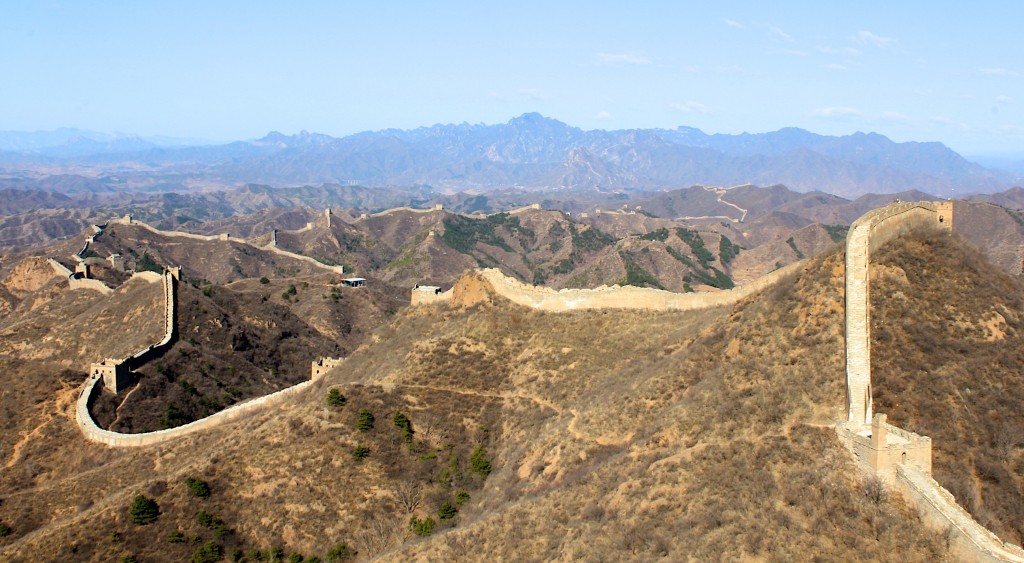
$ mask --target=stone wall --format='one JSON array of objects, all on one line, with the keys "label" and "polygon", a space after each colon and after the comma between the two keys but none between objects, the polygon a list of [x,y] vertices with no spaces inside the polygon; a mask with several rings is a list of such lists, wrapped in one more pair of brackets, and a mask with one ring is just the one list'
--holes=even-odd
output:
[{"label": "stone wall", "polygon": [[908,203],[894,203],[867,213],[852,224],[848,234],[846,257],[846,342],[848,422],[863,425],[870,425],[872,416],[870,369],[870,320],[869,271],[870,255],[883,245],[913,229],[927,227],[951,229],[953,224],[952,202],[912,202]]},{"label": "stone wall", "polygon": [[48,263],[57,275],[67,278],[72,275],[72,271],[54,259],[49,257],[47,260]]},{"label": "stone wall", "polygon": [[96,392],[97,375],[89,377],[77,403],[76,420],[81,430],[88,440],[114,447],[138,447],[158,444],[235,421],[278,405],[312,385],[314,381],[307,381],[271,394],[236,405],[205,418],[176,428],[137,434],[126,434],[109,431],[97,426],[89,411],[89,404]]},{"label": "stone wall", "polygon": [[339,358],[321,357],[311,363],[311,380],[315,380],[318,379],[331,370],[339,366],[343,362],[344,358]]},{"label": "stone wall", "polygon": [[452,295],[452,288],[445,292],[441,292],[439,287],[431,286],[417,286],[412,290],[411,297],[411,305],[418,305],[439,302],[450,302]]},{"label": "stone wall", "polygon": [[891,485],[895,480],[897,467],[902,464],[910,465],[927,474],[931,474],[932,462],[932,442],[930,438],[887,424],[885,414],[876,414],[870,427],[866,428],[848,423],[840,423],[837,428],[838,438],[854,455],[861,467],[881,477]]},{"label": "stone wall", "polygon": [[80,274],[77,273],[72,275],[68,278],[69,288],[72,289],[90,289],[105,294],[110,294],[114,290],[100,280],[87,278]]},{"label": "stone wall", "polygon": [[1024,550],[1017,546],[1003,542],[994,534],[979,524],[961,507],[955,502],[955,498],[929,476],[920,470],[908,465],[896,466],[896,487],[910,504],[916,507],[927,524],[947,534],[952,553],[958,560],[982,562],[1009,561],[1024,561]]},{"label": "stone wall", "polygon": [[497,269],[481,269],[463,275],[452,289],[447,292],[435,294],[414,289],[412,295],[412,304],[448,302],[460,305],[468,305],[492,293],[520,305],[540,310],[556,312],[589,309],[637,309],[686,311],[733,304],[740,300],[774,284],[781,278],[804,268],[804,262],[797,262],[734,289],[714,292],[675,293],[663,290],[625,286],[600,287],[595,289],[565,289],[559,290],[526,284],[506,276]]},{"label": "stone wall", "polygon": [[331,266],[323,263],[311,257],[284,250],[276,246],[276,242],[262,248],[270,252],[309,263],[317,267],[329,270],[335,273],[341,274],[345,274],[344,266]]},{"label": "stone wall", "polygon": [[918,228],[952,229],[954,222],[952,202],[897,203],[870,212],[853,223],[848,234],[846,258],[846,338],[848,415],[846,421],[838,423],[836,428],[839,439],[854,455],[860,466],[881,477],[896,487],[931,527],[947,534],[952,552],[958,559],[968,561],[1024,561],[1024,549],[1002,542],[955,502],[955,498],[931,477],[931,442],[929,438],[888,425],[883,414],[873,415],[871,399],[870,324],[870,289],[869,282],[870,256],[886,243]]}]

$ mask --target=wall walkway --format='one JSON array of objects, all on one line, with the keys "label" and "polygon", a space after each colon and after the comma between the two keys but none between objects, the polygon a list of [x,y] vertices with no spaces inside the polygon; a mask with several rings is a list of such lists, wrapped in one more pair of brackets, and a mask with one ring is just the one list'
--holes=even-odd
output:
[{"label": "wall walkway", "polygon": [[1006,544],[976,521],[957,503],[952,495],[931,477],[930,439],[885,424],[885,415],[873,415],[872,406],[870,335],[870,258],[880,247],[912,230],[923,228],[953,229],[953,202],[930,202],[896,203],[869,212],[853,223],[848,234],[846,254],[846,343],[848,410],[847,420],[838,424],[836,428],[841,442],[849,448],[861,466],[881,476],[896,487],[908,502],[920,511],[926,523],[947,534],[953,554],[965,561],[1024,561],[1024,550],[1011,544]]},{"label": "wall walkway", "polygon": [[[156,234],[167,237],[178,237],[204,241],[231,241],[274,253],[283,256],[303,261],[316,267],[340,274],[344,274],[344,267],[328,265],[308,256],[281,249],[276,244],[276,239],[272,237],[272,241],[265,246],[258,246],[244,239],[232,238],[227,233],[216,235],[201,235],[178,231],[167,231],[158,229],[128,216],[110,221],[117,223],[138,226]],[[308,227],[295,232],[307,231]]]},{"label": "wall walkway", "polygon": [[775,271],[734,289],[715,292],[676,293],[657,289],[628,286],[601,287],[594,289],[556,289],[526,284],[505,275],[498,269],[482,269],[463,275],[453,288],[443,293],[434,293],[413,289],[412,294],[412,304],[461,302],[465,293],[470,291],[475,278],[486,283],[498,295],[514,303],[535,309],[554,312],[594,309],[631,309],[688,311],[733,304],[772,285],[784,276],[802,269],[806,263],[802,261]]}]

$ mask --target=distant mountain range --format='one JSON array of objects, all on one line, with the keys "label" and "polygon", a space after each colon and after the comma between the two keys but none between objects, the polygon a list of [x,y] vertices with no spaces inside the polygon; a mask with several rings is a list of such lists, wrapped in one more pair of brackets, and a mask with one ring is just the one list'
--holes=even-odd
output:
[{"label": "distant mountain range", "polygon": [[[1004,190],[1018,183],[1018,176],[970,162],[941,143],[894,142],[876,133],[832,137],[792,128],[762,134],[710,135],[694,128],[585,131],[536,113],[528,113],[498,125],[439,125],[408,130],[365,132],[341,138],[305,132],[289,136],[274,131],[261,139],[210,146],[161,146],[161,142],[133,137],[107,138],[72,130],[28,134],[0,133],[0,165],[9,177],[42,166],[78,164],[109,172],[95,179],[117,189],[137,188],[187,192],[195,184],[229,186],[251,183],[285,186],[331,183],[368,186],[430,186],[436,190],[482,192],[512,188],[529,190],[610,192],[671,189],[695,185],[783,184],[800,192],[819,191],[849,197],[872,193],[894,193],[916,189],[947,197]],[[165,139],[163,144],[189,144]]]}]

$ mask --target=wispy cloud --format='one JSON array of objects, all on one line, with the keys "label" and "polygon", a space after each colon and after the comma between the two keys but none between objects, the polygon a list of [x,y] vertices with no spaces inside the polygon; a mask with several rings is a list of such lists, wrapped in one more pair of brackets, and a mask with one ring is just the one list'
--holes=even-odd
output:
[{"label": "wispy cloud", "polygon": [[610,112],[606,111],[599,111],[595,116],[596,119],[601,120],[608,120],[612,118],[612,114]]},{"label": "wispy cloud", "polygon": [[735,74],[742,73],[744,69],[738,65],[731,65],[727,66],[716,66],[712,68],[713,71],[718,73],[725,74]]},{"label": "wispy cloud", "polygon": [[502,102],[509,102],[525,100],[534,101],[545,101],[551,98],[540,89],[532,88],[523,88],[511,93],[507,93],[492,91],[487,94],[488,97]]},{"label": "wispy cloud", "polygon": [[847,66],[837,63],[831,63],[826,65],[825,66],[825,67],[831,70],[835,70],[844,71],[849,70]]},{"label": "wispy cloud", "polygon": [[805,57],[809,56],[809,53],[805,51],[796,49],[786,49],[782,51],[782,53],[788,55],[800,57]]},{"label": "wispy cloud", "polygon": [[880,119],[887,121],[896,121],[901,122],[909,120],[909,117],[899,112],[893,111],[885,111],[880,114]]},{"label": "wispy cloud", "polygon": [[727,26],[732,27],[738,29],[745,29],[745,26],[739,22],[734,20],[722,18],[722,22]]},{"label": "wispy cloud", "polygon": [[810,112],[810,115],[814,117],[827,118],[839,118],[860,116],[860,112],[854,108],[842,106],[834,106],[832,107],[819,108]]},{"label": "wispy cloud", "polygon": [[883,37],[869,31],[861,31],[853,38],[857,43],[865,45],[872,45],[878,48],[887,48],[895,43],[895,39],[888,37]]},{"label": "wispy cloud", "polygon": [[1004,95],[1000,95],[996,97],[994,101],[999,104],[1004,104],[1008,103],[1013,100],[1010,96]]},{"label": "wispy cloud", "polygon": [[672,109],[686,113],[708,113],[708,107],[699,102],[691,100],[681,104],[675,103],[668,105]]},{"label": "wispy cloud", "polygon": [[978,69],[978,72],[985,75],[996,76],[1015,76],[1019,73],[1016,71],[1001,67],[983,67]]},{"label": "wispy cloud", "polygon": [[544,101],[549,99],[549,96],[539,89],[535,88],[523,88],[516,91],[516,95],[533,101]]},{"label": "wispy cloud", "polygon": [[822,46],[817,48],[818,51],[824,54],[842,56],[855,56],[861,53],[858,49],[851,47],[837,48],[829,46]]},{"label": "wispy cloud", "polygon": [[770,37],[776,40],[784,42],[792,42],[793,40],[792,36],[787,33],[783,30],[777,26],[770,24],[765,24],[768,31]]},{"label": "wispy cloud", "polygon": [[641,65],[646,65],[651,64],[651,60],[645,56],[629,52],[624,53],[598,53],[594,59],[595,63],[602,65],[614,65],[618,64]]}]

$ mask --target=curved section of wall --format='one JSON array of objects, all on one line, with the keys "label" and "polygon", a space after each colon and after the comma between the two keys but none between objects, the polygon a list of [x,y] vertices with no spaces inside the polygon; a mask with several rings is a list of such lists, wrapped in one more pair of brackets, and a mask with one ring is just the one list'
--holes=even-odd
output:
[{"label": "curved section of wall", "polygon": [[99,280],[72,275],[72,276],[68,278],[69,288],[72,289],[90,289],[105,294],[109,294],[113,292],[113,289],[106,285],[106,284]]},{"label": "curved section of wall", "polygon": [[952,229],[952,202],[910,202],[892,204],[867,213],[852,224],[847,238],[846,261],[846,357],[847,365],[848,423],[865,426],[871,425],[872,413],[870,370],[870,320],[869,271],[870,255],[883,245],[913,229],[925,227]]},{"label": "curved section of wall", "polygon": [[505,275],[498,269],[482,269],[463,275],[452,290],[440,294],[424,296],[413,290],[413,303],[451,302],[459,304],[468,304],[477,298],[471,295],[478,293],[474,285],[482,281],[497,295],[519,305],[541,310],[555,312],[592,309],[634,309],[687,311],[732,304],[773,284],[783,277],[804,268],[804,261],[782,268],[737,288],[715,292],[676,293],[663,290],[628,286],[601,287],[594,289],[565,289],[559,290],[526,284]]},{"label": "curved section of wall", "polygon": [[317,267],[329,270],[340,274],[344,274],[344,266],[331,266],[323,263],[311,257],[284,250],[276,246],[276,242],[272,244],[261,248],[270,252],[309,263]]},{"label": "curved section of wall", "polygon": [[158,229],[140,221],[127,217],[112,221],[118,223],[138,226],[161,236],[190,238],[194,240],[209,241],[225,241],[230,240],[291,258],[303,261],[320,268],[329,270],[335,273],[343,274],[345,269],[341,266],[330,266],[310,257],[281,249],[276,246],[276,238],[268,245],[264,247],[258,247],[243,239],[231,239],[228,234],[212,235],[201,235],[178,231],[166,231]]},{"label": "curved section of wall", "polygon": [[85,437],[91,441],[114,447],[140,447],[162,443],[204,430],[216,427],[277,406],[289,397],[297,394],[311,385],[314,381],[307,381],[271,394],[236,405],[207,417],[179,427],[151,432],[135,434],[126,434],[114,432],[100,428],[95,422],[89,412],[89,404],[97,390],[96,384],[100,377],[91,375],[77,402],[76,420]]}]

